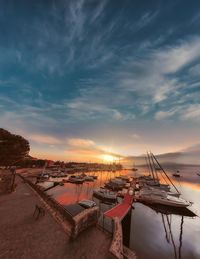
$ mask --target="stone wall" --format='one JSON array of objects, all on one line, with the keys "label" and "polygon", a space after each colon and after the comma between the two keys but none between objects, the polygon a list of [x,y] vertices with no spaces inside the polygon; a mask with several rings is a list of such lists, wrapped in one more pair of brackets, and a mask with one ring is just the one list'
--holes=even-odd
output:
[{"label": "stone wall", "polygon": [[10,171],[11,170],[0,170],[0,194],[4,194],[9,193],[11,192],[11,188],[13,176]]},{"label": "stone wall", "polygon": [[74,217],[73,218],[75,224],[72,232],[72,239],[75,239],[78,235],[80,233],[86,229],[91,226],[96,225],[96,224],[98,220],[99,211],[99,207],[95,206],[95,207],[88,209],[85,210],[80,213]]},{"label": "stone wall", "polygon": [[121,220],[117,217],[116,216],[113,220],[114,227],[113,238],[109,251],[113,259],[135,259],[137,258],[135,253],[127,247],[123,245],[123,236]]},{"label": "stone wall", "polygon": [[97,207],[92,208],[84,210],[84,211],[74,217],[71,216],[65,208],[49,195],[46,193],[42,187],[34,184],[29,180],[25,178],[19,174],[20,177],[34,189],[45,202],[47,202],[50,207],[58,212],[61,217],[63,221],[67,221],[71,225],[71,229],[70,233],[68,233],[72,239],[75,239],[79,234],[80,233],[89,227],[94,225],[97,223],[98,219],[99,208]]},{"label": "stone wall", "polygon": [[122,227],[120,219],[118,217],[114,217],[113,221],[114,227],[113,239],[109,250],[113,258],[123,259],[123,238]]}]

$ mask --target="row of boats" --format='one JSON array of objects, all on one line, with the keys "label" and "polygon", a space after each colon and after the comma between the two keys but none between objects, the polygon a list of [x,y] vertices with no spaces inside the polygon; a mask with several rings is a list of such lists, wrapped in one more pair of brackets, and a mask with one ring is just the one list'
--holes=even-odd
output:
[{"label": "row of boats", "polygon": [[188,207],[191,203],[185,200],[180,197],[181,194],[178,192],[172,192],[170,189],[170,185],[168,184],[162,184],[159,182],[155,183],[154,179],[150,176],[146,177],[147,176],[144,176],[137,180],[139,186],[139,190],[135,192],[135,200],[144,202],[152,204],[158,204],[170,206],[175,207]]},{"label": "row of boats", "polygon": [[[99,189],[100,190],[94,189],[92,195],[100,199],[112,202],[116,202],[118,196],[123,197],[127,192],[130,188],[134,186],[134,201],[137,201],[150,204],[158,204],[167,206],[180,208],[181,207],[188,207],[191,203],[181,198],[181,194],[168,176],[167,174],[159,163],[155,156],[151,153],[147,153],[147,160],[149,171],[149,175],[145,175],[137,177],[133,177],[129,178],[127,176],[123,176],[117,177],[108,181],[103,188]],[[162,177],[163,178],[163,182],[159,179]],[[174,191],[170,190],[174,187]]]},{"label": "row of boats", "polygon": [[67,180],[67,182],[71,183],[80,184],[84,183],[85,182],[91,182],[97,179],[98,177],[95,175],[91,175],[89,176],[83,173],[84,174],[76,175],[71,175]]}]

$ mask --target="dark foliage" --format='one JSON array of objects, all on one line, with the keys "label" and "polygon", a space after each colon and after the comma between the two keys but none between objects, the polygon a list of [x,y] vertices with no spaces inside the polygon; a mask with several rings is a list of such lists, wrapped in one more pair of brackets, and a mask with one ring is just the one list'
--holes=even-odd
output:
[{"label": "dark foliage", "polygon": [[0,166],[10,166],[17,165],[15,164],[22,160],[23,160],[25,156],[29,153],[30,149],[29,142],[21,136],[13,134],[12,134],[8,131],[1,128],[0,129]]}]

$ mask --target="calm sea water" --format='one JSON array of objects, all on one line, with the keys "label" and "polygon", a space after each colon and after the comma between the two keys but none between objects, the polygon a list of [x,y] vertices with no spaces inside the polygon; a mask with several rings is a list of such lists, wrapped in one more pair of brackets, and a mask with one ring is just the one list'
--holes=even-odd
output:
[{"label": "calm sea water", "polygon": [[[126,235],[125,239],[128,239],[129,247],[136,252],[137,256],[142,259],[152,258],[156,259],[173,258],[183,258],[187,259],[196,258],[200,258],[200,177],[196,173],[200,171],[199,168],[191,167],[181,169],[181,178],[176,178],[172,177],[172,171],[168,171],[168,174],[174,182],[176,186],[181,193],[181,197],[193,203],[189,209],[197,215],[194,216],[177,215],[177,212],[171,211],[159,210],[152,208],[140,203],[134,203],[135,208],[131,210],[131,214],[129,218],[128,231],[126,225]],[[79,185],[67,183],[63,186],[58,186],[48,191],[56,200],[62,204],[68,204],[76,202],[83,199],[91,199],[93,189],[98,188],[111,178],[121,175],[137,176],[144,173],[145,169],[140,168],[135,174],[135,172],[123,170],[118,172],[94,172],[88,173],[88,175],[93,174],[98,175],[98,180],[97,180]],[[104,204],[97,199],[93,198],[101,210],[101,216],[99,220],[99,224],[103,225],[107,230],[112,231],[112,225],[110,219],[103,217],[103,213],[116,205],[114,204]]]}]

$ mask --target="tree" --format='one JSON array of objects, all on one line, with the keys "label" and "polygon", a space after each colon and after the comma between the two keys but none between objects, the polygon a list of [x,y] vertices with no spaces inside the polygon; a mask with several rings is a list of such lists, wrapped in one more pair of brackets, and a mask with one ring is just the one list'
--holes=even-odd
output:
[{"label": "tree", "polygon": [[4,129],[0,128],[0,166],[11,166],[16,165],[16,163],[24,159],[25,156],[29,153],[30,149],[29,142],[21,136],[13,134],[12,134],[8,131]]}]

